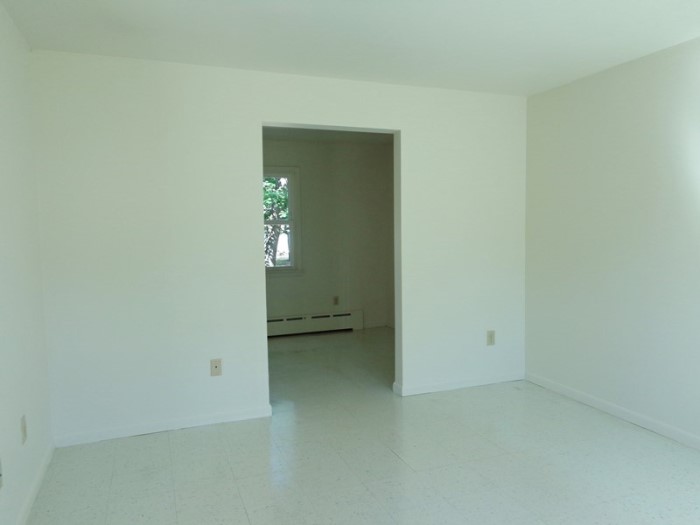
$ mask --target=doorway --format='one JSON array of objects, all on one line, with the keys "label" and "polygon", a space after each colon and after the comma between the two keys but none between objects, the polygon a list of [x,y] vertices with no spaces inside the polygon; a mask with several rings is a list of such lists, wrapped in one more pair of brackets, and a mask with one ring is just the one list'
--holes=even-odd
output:
[{"label": "doorway", "polygon": [[396,246],[398,210],[398,133],[378,130],[323,129],[294,126],[263,126],[263,196],[265,227],[267,318],[270,358],[270,384],[273,407],[284,401],[278,382],[280,377],[291,377],[296,365],[317,361],[310,369],[340,372],[340,379],[351,377],[390,390],[400,371],[400,338],[393,335],[401,327],[396,285],[399,267]]}]

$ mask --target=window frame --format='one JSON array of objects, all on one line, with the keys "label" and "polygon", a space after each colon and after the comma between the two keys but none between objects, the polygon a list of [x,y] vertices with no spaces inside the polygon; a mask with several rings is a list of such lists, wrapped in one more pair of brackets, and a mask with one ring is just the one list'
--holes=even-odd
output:
[{"label": "window frame", "polygon": [[301,271],[301,243],[300,196],[299,168],[290,166],[265,166],[263,172],[263,180],[267,178],[287,178],[288,204],[288,216],[287,220],[277,220],[271,221],[265,220],[263,215],[263,226],[270,224],[287,224],[289,227],[289,256],[290,264],[286,266],[265,266],[266,273],[279,275],[293,273]]}]

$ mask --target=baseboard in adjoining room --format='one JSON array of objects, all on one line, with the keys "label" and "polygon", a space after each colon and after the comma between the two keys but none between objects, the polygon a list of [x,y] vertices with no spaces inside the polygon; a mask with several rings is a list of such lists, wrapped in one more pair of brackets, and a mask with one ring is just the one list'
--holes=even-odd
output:
[{"label": "baseboard in adjoining room", "polygon": [[156,422],[125,427],[112,428],[99,431],[59,436],[55,436],[55,443],[57,448],[92,443],[107,440],[194,427],[225,423],[268,417],[272,415],[271,404],[262,407],[221,414],[214,414],[198,417]]},{"label": "baseboard in adjoining room", "polygon": [[343,312],[334,312],[311,314],[302,314],[272,317],[267,320],[267,329],[268,337],[300,334],[319,333],[328,331],[349,330],[362,330],[364,327],[364,318],[362,310],[351,310]]},{"label": "baseboard in adjoining room", "polygon": [[688,432],[663,422],[584,392],[534,374],[526,374],[525,379],[528,381],[602,411],[676,441],[687,446],[700,449],[700,436]]}]

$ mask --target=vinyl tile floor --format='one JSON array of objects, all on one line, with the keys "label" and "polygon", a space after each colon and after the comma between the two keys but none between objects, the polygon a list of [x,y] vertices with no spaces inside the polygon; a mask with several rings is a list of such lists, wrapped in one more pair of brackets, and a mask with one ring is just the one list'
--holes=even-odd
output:
[{"label": "vinyl tile floor", "polygon": [[30,516],[29,525],[95,525],[344,524],[399,525],[462,524],[491,525],[700,524],[700,452],[524,381],[401,398],[393,394],[393,333],[387,329],[371,329],[358,332],[276,338],[269,341],[272,417],[112,440],[57,450]]}]

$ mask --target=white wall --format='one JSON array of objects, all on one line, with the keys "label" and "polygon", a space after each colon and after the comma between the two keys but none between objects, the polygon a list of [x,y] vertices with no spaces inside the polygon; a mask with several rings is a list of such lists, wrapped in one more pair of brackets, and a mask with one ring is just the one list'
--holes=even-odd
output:
[{"label": "white wall", "polygon": [[[298,272],[267,271],[267,306],[268,318],[283,315],[349,310],[363,310],[365,327],[393,325],[393,144],[380,143],[303,140],[264,140],[264,163],[270,166],[294,166],[299,168],[302,270]],[[333,296],[339,296],[339,305],[333,306]]]},{"label": "white wall", "polygon": [[[63,444],[218,420],[264,415],[269,412],[266,349],[265,276],[261,258],[260,180],[263,166],[261,127],[265,122],[401,130],[400,237],[403,318],[396,321],[404,351],[396,382],[405,394],[523,377],[525,102],[524,98],[262,73],[144,61],[42,52],[34,54],[33,78],[45,235],[47,337],[52,357],[52,408],[56,440]],[[208,377],[208,359],[224,358],[224,376]],[[498,347],[485,347],[485,330],[498,329]]]},{"label": "white wall", "polygon": [[[3,485],[0,489],[0,523],[9,525],[23,523],[51,453],[48,404],[47,358],[44,344],[40,294],[41,290],[38,256],[38,242],[36,226],[37,201],[35,180],[30,175],[29,109],[28,88],[28,48],[4,9],[0,4],[0,461],[2,465]],[[20,421],[22,415],[26,416],[28,435],[27,443],[21,444]]]},{"label": "white wall", "polygon": [[336,210],[340,235],[337,258],[339,265],[341,307],[364,310],[364,327],[394,326],[394,267],[393,180],[394,176],[393,159],[393,144],[337,143],[333,153],[333,171],[336,180],[335,189]]},{"label": "white wall", "polygon": [[700,334],[697,327],[700,316],[700,102],[700,41],[695,41],[531,98],[528,105],[527,311],[527,370],[532,379],[690,444],[700,446],[700,380]]}]

